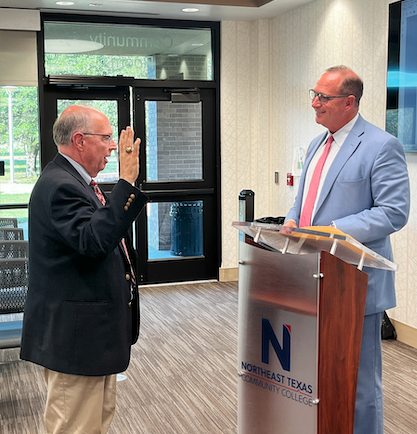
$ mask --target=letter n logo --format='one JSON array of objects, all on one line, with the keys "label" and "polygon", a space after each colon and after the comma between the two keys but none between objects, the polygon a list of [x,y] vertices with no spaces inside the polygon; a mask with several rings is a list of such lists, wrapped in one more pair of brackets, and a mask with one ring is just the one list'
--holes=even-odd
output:
[{"label": "letter n logo", "polygon": [[269,351],[270,347],[269,343],[271,343],[274,350],[281,364],[282,368],[286,371],[290,371],[290,360],[291,338],[291,326],[287,325],[283,325],[283,346],[281,346],[268,319],[262,318],[262,362],[269,365]]}]

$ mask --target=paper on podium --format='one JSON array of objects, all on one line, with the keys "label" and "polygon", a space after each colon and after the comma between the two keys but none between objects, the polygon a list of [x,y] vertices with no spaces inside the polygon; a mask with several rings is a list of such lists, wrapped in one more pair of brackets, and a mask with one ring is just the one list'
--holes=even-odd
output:
[{"label": "paper on podium", "polygon": [[280,231],[283,225],[267,224],[252,222],[233,222],[232,226],[250,236],[258,244],[271,250],[278,251],[284,254],[301,254],[316,253],[323,250],[331,253],[340,259],[348,263],[355,265],[361,270],[363,266],[393,271],[398,270],[398,265],[378,254],[338,229],[330,226],[313,226],[301,228],[290,228],[291,232],[288,234]]}]

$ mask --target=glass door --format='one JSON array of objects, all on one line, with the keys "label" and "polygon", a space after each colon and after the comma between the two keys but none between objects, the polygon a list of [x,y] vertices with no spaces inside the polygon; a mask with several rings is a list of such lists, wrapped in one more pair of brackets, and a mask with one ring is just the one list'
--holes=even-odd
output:
[{"label": "glass door", "polygon": [[[46,86],[44,96],[45,102],[44,107],[48,107],[43,114],[41,128],[42,139],[41,160],[42,168],[55,157],[57,150],[51,134],[53,123],[66,107],[73,104],[82,104],[97,109],[106,115],[111,123],[114,134],[114,139],[117,143],[119,134],[121,130],[130,124],[130,95],[129,87],[102,88],[98,88],[83,86]],[[97,175],[96,181],[106,193],[110,192],[113,185],[119,178],[118,152],[114,151],[105,169]]]},{"label": "glass door", "polygon": [[145,283],[167,282],[217,278],[219,263],[219,226],[217,188],[217,162],[215,129],[215,91],[211,89],[198,89],[134,88],[135,129],[138,136],[142,138],[141,153],[141,161],[142,167],[139,182],[140,187],[149,197],[146,213],[139,217],[136,228],[139,257],[139,270],[144,271],[140,279]]}]

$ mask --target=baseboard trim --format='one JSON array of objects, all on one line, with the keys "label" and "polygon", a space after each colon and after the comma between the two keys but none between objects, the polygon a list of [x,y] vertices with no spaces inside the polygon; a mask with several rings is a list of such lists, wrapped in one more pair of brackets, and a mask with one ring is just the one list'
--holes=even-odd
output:
[{"label": "baseboard trim", "polygon": [[413,347],[417,349],[417,329],[401,322],[390,318],[390,319],[394,326],[397,333],[397,340]]},{"label": "baseboard trim", "polygon": [[219,281],[221,282],[234,281],[238,281],[238,269],[237,267],[235,268],[220,268],[219,271]]}]

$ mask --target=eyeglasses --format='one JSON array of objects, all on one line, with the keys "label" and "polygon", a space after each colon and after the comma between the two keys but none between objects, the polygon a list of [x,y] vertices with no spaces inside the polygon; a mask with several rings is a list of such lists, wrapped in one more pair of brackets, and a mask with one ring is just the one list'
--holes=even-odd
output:
[{"label": "eyeglasses", "polygon": [[81,133],[85,135],[98,136],[104,137],[108,140],[107,141],[109,145],[113,139],[113,135],[111,134],[105,134],[89,133]]},{"label": "eyeglasses", "polygon": [[329,100],[338,98],[342,98],[347,97],[352,95],[348,95],[328,96],[321,93],[318,93],[312,89],[310,89],[309,92],[310,97],[312,101],[317,97],[318,97],[321,104],[327,104]]}]

